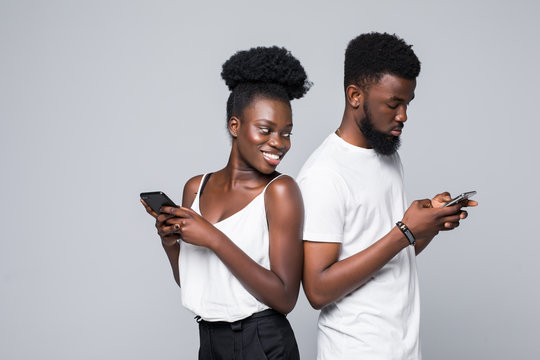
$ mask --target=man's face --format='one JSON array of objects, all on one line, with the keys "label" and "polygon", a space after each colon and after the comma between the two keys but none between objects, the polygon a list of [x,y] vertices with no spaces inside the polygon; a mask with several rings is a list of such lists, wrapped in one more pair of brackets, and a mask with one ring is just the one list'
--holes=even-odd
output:
[{"label": "man's face", "polygon": [[378,153],[384,155],[390,155],[396,152],[400,144],[400,137],[404,123],[407,119],[406,109],[408,105],[414,97],[414,92],[416,85],[416,80],[410,80],[401,78],[390,74],[385,74],[378,83],[371,85],[366,92],[363,108],[364,112],[364,116],[360,121],[360,129],[371,147]]}]

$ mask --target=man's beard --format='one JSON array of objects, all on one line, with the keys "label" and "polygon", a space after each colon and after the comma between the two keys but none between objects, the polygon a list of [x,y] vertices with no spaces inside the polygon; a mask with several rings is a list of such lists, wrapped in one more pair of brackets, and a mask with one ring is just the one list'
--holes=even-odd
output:
[{"label": "man's beard", "polygon": [[371,115],[368,108],[367,103],[364,103],[363,109],[364,109],[365,116],[360,122],[360,129],[368,142],[375,152],[382,155],[391,155],[395,153],[398,149],[400,145],[400,137],[385,134],[379,131],[374,129],[372,120]]}]

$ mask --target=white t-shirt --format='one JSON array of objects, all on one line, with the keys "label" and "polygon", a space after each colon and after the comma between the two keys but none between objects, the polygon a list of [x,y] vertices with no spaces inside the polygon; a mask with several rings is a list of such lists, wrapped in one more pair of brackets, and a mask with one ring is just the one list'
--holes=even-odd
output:
[{"label": "white t-shirt", "polygon": [[[297,180],[301,189],[305,207],[304,241],[341,242],[339,261],[367,248],[388,233],[402,217],[407,207],[403,187],[403,171],[398,153],[388,156],[378,155],[374,150],[354,146],[332,133],[309,158],[300,172]],[[338,359],[403,360],[420,359],[419,330],[419,301],[414,247],[410,246],[403,250],[377,272],[363,286],[321,310],[318,326],[318,360]]]}]

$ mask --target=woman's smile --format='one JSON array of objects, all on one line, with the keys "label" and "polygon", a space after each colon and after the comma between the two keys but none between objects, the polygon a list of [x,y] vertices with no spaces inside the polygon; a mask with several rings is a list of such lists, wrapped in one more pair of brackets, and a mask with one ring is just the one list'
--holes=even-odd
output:
[{"label": "woman's smile", "polygon": [[238,150],[240,157],[245,164],[265,174],[272,173],[281,161],[290,148],[290,135],[292,128],[292,116],[290,106],[285,101],[262,97],[258,97],[248,106],[244,110],[241,118],[233,123],[233,128],[237,130],[234,145]]},{"label": "woman's smile", "polygon": [[274,154],[269,152],[262,151],[263,156],[264,158],[269,164],[273,166],[277,166],[280,162],[281,155]]}]

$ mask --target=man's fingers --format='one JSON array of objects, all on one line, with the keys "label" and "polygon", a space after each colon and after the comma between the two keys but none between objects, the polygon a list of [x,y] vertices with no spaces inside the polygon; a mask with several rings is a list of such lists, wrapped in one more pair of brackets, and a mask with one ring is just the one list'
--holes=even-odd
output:
[{"label": "man's fingers", "polygon": [[438,208],[441,207],[449,201],[451,200],[451,197],[449,193],[448,192],[445,192],[435,195],[431,201],[432,205],[432,207]]},{"label": "man's fingers", "polygon": [[445,222],[444,225],[444,229],[442,230],[450,230],[458,227],[461,224],[458,222]]},{"label": "man's fingers", "polygon": [[454,215],[443,217],[441,220],[442,223],[452,223],[459,222],[460,220],[460,215],[459,213]]},{"label": "man's fingers", "polygon": [[419,199],[421,200],[416,200],[416,201],[420,207],[425,208],[430,208],[432,207],[431,200],[427,199]]},{"label": "man's fingers", "polygon": [[433,198],[435,199],[442,202],[447,202],[451,200],[451,196],[449,192],[444,192],[439,194],[438,194]]},{"label": "man's fingers", "polygon": [[463,207],[463,204],[459,203],[458,203],[451,206],[436,208],[436,210],[440,213],[438,214],[442,217],[454,215],[459,213],[461,208]]}]

